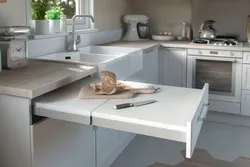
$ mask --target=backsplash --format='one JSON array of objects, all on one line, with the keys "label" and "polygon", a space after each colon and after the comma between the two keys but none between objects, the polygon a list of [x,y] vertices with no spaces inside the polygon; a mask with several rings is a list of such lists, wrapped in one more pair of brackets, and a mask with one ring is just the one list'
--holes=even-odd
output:
[{"label": "backsplash", "polygon": [[170,31],[176,35],[181,34],[181,28],[180,24],[183,21],[191,22],[193,26],[194,32],[194,36],[199,36],[198,31],[202,22],[208,19],[212,19],[216,21],[215,27],[219,35],[237,35],[241,41],[245,41],[247,38],[246,30],[247,18],[250,13],[249,6],[250,8],[250,0],[186,0],[129,0],[132,10],[133,14],[145,14],[150,17],[150,24],[152,28],[153,33],[158,32],[166,31]]},{"label": "backsplash", "polygon": [[[29,58],[31,58],[35,57],[52,53],[61,52],[65,51],[65,45],[66,37],[59,37],[55,38],[50,38],[46,39],[32,40],[28,41],[28,46]],[[122,35],[122,30],[120,29],[113,29],[115,30],[101,31],[92,33],[80,34],[81,36],[82,41],[78,46],[78,47],[82,47],[90,45],[97,45],[101,44],[120,40]]]},{"label": "backsplash", "polygon": [[212,19],[216,21],[215,25],[214,26],[216,30],[219,35],[237,35],[239,38],[239,40],[243,41],[247,40],[247,32],[246,30],[247,20],[249,13],[249,0],[208,0],[193,0],[193,8],[192,17],[194,33],[195,36],[198,36],[198,31],[202,22],[205,20]]},{"label": "backsplash", "polygon": [[150,19],[149,21],[151,26],[152,32],[155,33],[164,32],[166,31],[171,32],[176,35],[180,35],[181,33],[181,24],[184,20],[185,21],[189,23],[191,22],[191,0],[129,0],[132,10],[133,14],[143,14],[147,15]]}]

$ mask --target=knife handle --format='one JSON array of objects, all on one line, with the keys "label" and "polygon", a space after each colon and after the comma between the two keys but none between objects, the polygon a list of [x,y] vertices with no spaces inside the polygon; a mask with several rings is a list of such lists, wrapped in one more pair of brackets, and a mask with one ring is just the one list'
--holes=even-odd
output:
[{"label": "knife handle", "polygon": [[119,104],[114,106],[115,109],[122,109],[126,108],[133,107],[133,104],[131,103],[125,103],[123,104]]}]

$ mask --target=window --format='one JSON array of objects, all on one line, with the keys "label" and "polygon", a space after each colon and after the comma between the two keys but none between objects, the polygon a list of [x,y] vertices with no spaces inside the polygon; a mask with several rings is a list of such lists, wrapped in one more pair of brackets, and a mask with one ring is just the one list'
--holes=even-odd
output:
[{"label": "window", "polygon": [[[69,32],[72,30],[72,17],[76,14],[89,14],[93,15],[93,1],[95,0],[48,0],[49,2],[49,4],[47,5],[53,6],[58,5],[56,6],[60,6],[65,9],[63,11],[67,18],[67,24],[68,24],[67,28]],[[93,27],[91,23],[90,24],[90,19],[86,18],[78,18],[80,19],[76,20],[76,26],[75,28],[79,30],[80,29],[89,29]],[[34,24],[31,18],[31,11],[28,6],[27,15],[27,20],[29,24],[33,27],[33,23]],[[30,0],[26,0],[27,4],[29,4]]]},{"label": "window", "polygon": [[[68,29],[68,31],[71,31],[72,27],[71,28],[72,22],[71,18],[76,14],[93,14],[92,11],[92,6],[93,8],[92,1],[94,0],[50,0],[52,4],[60,5],[63,9],[64,7],[64,13],[67,17]],[[90,20],[88,19],[80,18],[80,19],[76,21],[76,29],[86,29],[91,28]]]}]

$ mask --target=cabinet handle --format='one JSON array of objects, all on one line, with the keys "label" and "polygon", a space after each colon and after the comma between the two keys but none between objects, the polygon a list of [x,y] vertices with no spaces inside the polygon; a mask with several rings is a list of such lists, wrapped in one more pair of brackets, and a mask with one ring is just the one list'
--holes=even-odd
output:
[{"label": "cabinet handle", "polygon": [[145,50],[147,51],[143,52],[147,54],[153,52],[155,50],[153,49],[148,49],[150,50]]},{"label": "cabinet handle", "polygon": [[179,51],[186,51],[186,49],[178,48],[165,48],[166,50]]},{"label": "cabinet handle", "polygon": [[209,103],[208,104],[204,104],[203,107],[203,108],[199,117],[198,120],[202,122],[206,119],[207,116]]}]

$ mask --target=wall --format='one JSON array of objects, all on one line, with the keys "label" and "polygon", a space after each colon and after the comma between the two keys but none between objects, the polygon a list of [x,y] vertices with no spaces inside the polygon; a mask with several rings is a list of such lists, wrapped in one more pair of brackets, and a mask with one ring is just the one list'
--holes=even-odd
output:
[{"label": "wall", "polygon": [[[127,0],[94,0],[94,15],[96,20],[95,27],[101,30],[119,29],[122,26],[120,17],[130,12],[129,7]],[[8,0],[7,3],[1,3],[0,6],[0,24],[1,26],[12,25],[25,25],[27,24],[26,17],[26,0]]]},{"label": "wall", "polygon": [[216,21],[215,25],[214,26],[218,33],[218,34],[223,35],[234,35],[234,34],[238,35],[240,40],[246,40],[247,34],[246,36],[246,31],[247,17],[249,13],[249,0],[197,0],[193,0],[193,12],[192,16],[193,20],[193,26],[196,37],[198,35],[198,31],[200,27],[202,21],[209,19],[212,19]]},{"label": "wall", "polygon": [[162,32],[169,31],[177,35],[181,34],[181,26],[180,26],[183,21],[189,22],[190,24],[191,20],[191,0],[129,0],[132,10],[133,14],[145,14],[150,17],[150,23],[153,33],[157,33]]},{"label": "wall", "polygon": [[129,4],[127,0],[94,0],[94,16],[96,20],[95,27],[99,29],[99,30],[103,30],[118,29],[122,28],[123,23],[121,19],[122,19],[122,16],[131,12]]},{"label": "wall", "polygon": [[[109,42],[119,40],[121,37],[122,33],[121,29],[122,25],[121,20],[121,16],[129,12],[129,8],[128,4],[126,0],[94,0],[94,16],[96,21],[94,26],[99,29],[99,32],[85,34],[81,34],[82,40],[80,47],[88,45],[95,45]],[[26,14],[26,0],[8,0],[7,3],[0,3],[0,26],[13,25],[27,25]],[[36,40],[32,40],[28,41],[29,51],[29,57],[33,57],[51,53],[65,51],[65,45],[66,37],[58,37],[56,38],[44,39]]]},{"label": "wall", "polygon": [[0,26],[16,25],[20,25],[24,26],[27,24],[26,19],[26,0],[7,0],[7,3],[1,3],[0,6]]}]

